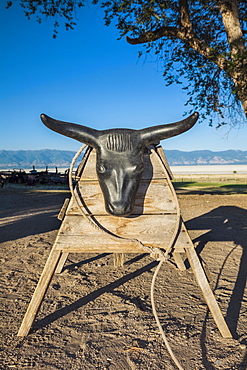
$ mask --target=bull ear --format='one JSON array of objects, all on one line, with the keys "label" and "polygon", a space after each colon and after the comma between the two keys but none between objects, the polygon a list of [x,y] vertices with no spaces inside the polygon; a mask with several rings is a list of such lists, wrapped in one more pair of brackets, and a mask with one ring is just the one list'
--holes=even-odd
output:
[{"label": "bull ear", "polygon": [[41,114],[41,119],[44,124],[49,128],[54,131],[63,135],[70,137],[83,143],[93,147],[97,147],[98,145],[98,141],[99,131],[85,126],[67,122],[56,120],[44,114]]},{"label": "bull ear", "polygon": [[191,115],[185,119],[181,121],[169,124],[156,126],[147,128],[145,129],[139,130],[143,146],[159,142],[161,140],[175,136],[180,134],[188,130],[193,127],[193,126],[196,122],[199,116],[200,115],[196,112]]}]

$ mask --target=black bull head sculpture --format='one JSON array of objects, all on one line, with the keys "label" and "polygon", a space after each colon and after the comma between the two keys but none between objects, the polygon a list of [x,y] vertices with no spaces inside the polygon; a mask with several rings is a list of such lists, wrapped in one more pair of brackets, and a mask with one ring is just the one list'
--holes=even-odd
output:
[{"label": "black bull head sculpture", "polygon": [[151,127],[139,130],[129,129],[119,129],[97,130],[81,125],[55,120],[44,114],[41,115],[41,120],[46,126],[54,131],[77,140],[90,146],[96,149],[97,156],[96,165],[97,176],[104,196],[106,211],[112,215],[124,217],[130,215],[134,207],[135,198],[143,170],[143,160],[144,148],[150,144],[156,144],[161,140],[178,135],[190,129],[196,122],[198,118],[198,113],[193,113],[191,116],[179,122]]}]

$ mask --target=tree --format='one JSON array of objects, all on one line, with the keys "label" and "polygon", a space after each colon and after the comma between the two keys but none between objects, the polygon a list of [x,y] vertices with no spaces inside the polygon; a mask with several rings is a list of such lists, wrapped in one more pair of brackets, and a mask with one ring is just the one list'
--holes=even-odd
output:
[{"label": "tree", "polygon": [[[202,120],[208,116],[211,124],[216,114],[219,125],[228,123],[234,125],[247,117],[247,50],[246,46],[247,24],[247,5],[246,0],[125,0],[105,0],[101,4],[99,0],[92,0],[93,4],[100,3],[105,12],[105,22],[108,26],[114,19],[121,37],[126,36],[127,41],[133,45],[142,44],[142,50],[139,55],[152,52],[163,63],[165,80],[168,85],[175,83],[183,83],[183,89],[187,90],[188,98],[187,104],[200,111]],[[75,24],[74,20],[77,10],[84,5],[84,0],[19,0],[28,18],[34,14],[38,15],[38,22],[42,21],[40,15],[55,17],[55,37],[57,32],[59,16],[65,18],[65,25],[67,29],[73,28]],[[8,1],[8,7],[12,2]]]}]

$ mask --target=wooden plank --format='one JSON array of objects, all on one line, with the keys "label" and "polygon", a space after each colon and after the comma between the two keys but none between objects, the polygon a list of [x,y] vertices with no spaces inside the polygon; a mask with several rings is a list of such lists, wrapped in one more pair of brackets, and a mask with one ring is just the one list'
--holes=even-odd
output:
[{"label": "wooden plank", "polygon": [[223,316],[218,304],[214,296],[207,279],[199,259],[196,252],[194,248],[187,248],[186,251],[187,256],[198,283],[202,291],[203,295],[212,315],[217,326],[221,334],[225,338],[233,338]]},{"label": "wooden plank", "polygon": [[57,217],[58,219],[58,220],[62,221],[65,215],[67,209],[70,202],[70,198],[66,198],[64,201],[63,205]]},{"label": "wooden plank", "polygon": [[181,253],[179,253],[176,251],[173,252],[173,257],[176,264],[179,270],[180,269],[181,271],[185,271],[186,269],[186,267],[182,258]]},{"label": "wooden plank", "polygon": [[103,238],[100,240],[100,244],[98,238],[88,237],[83,238],[76,236],[72,237],[64,236],[59,238],[55,245],[55,250],[61,250],[68,253],[143,253],[144,251],[142,248],[133,243],[127,242],[115,242],[107,240]]},{"label": "wooden plank", "polygon": [[113,254],[114,260],[114,267],[118,268],[119,267],[123,267],[124,263],[124,253],[115,253]]},{"label": "wooden plank", "polygon": [[[174,199],[172,198],[170,190],[165,179],[160,180],[152,180],[151,182],[143,180],[140,184],[135,201],[135,205],[132,214],[136,215],[145,214],[153,214],[176,213],[176,205]],[[79,183],[79,194],[86,213],[96,215],[106,215],[104,200],[102,192],[100,187],[98,181],[85,181]],[[80,214],[76,202],[70,202],[67,212],[68,215],[73,215]]]},{"label": "wooden plank", "polygon": [[96,167],[96,151],[94,150],[92,150],[89,157],[88,157],[83,169],[83,171],[81,175],[81,179],[88,179],[97,180]]},{"label": "wooden plank", "polygon": [[168,162],[164,151],[162,147],[160,146],[159,145],[156,149],[157,153],[161,159],[162,162],[166,169],[171,180],[175,179],[174,178],[174,177]]},{"label": "wooden plank", "polygon": [[[72,237],[64,237],[59,239],[55,246],[55,250],[60,250],[64,252],[71,253],[122,253],[124,254],[129,253],[129,254],[133,253],[137,254],[148,253],[147,251],[133,243],[129,242],[129,243],[125,242],[117,243],[111,243],[104,241],[99,244],[95,244],[96,239],[89,238],[89,239],[82,239],[78,237],[70,238]],[[180,252],[180,253],[184,252],[184,248],[181,246],[176,247],[176,251]],[[154,243],[152,247],[157,247],[162,248],[161,244],[156,244]]]},{"label": "wooden plank", "polygon": [[45,294],[53,275],[57,265],[61,252],[53,249],[50,254],[48,258],[34,293],[23,320],[21,326],[17,335],[20,336],[25,336],[28,334],[31,327],[34,321]]},{"label": "wooden plank", "polygon": [[[176,219],[175,215],[151,215],[131,216],[123,218],[105,215],[101,216],[93,216],[93,219],[105,230],[109,233],[123,237],[133,238],[137,237],[145,243],[151,243],[151,242],[165,239],[169,239],[169,237],[173,232],[175,227]],[[60,234],[63,234],[76,236],[105,236],[99,228],[95,228],[81,216],[66,216],[66,223],[64,223],[60,229]]]},{"label": "wooden plank", "polygon": [[152,154],[148,154],[144,155],[144,168],[143,172],[142,179],[146,180],[155,179],[160,179],[164,178],[164,170],[161,165],[160,162],[155,153],[150,153]]},{"label": "wooden plank", "polygon": [[84,170],[84,168],[92,151],[93,151],[93,148],[89,146],[88,146],[80,163],[77,169],[76,168],[75,176],[81,177],[82,174]]},{"label": "wooden plank", "polygon": [[[123,240],[119,238],[119,241],[111,238],[107,233],[103,233],[100,229],[95,228],[86,220],[81,216],[66,216],[57,236],[56,244],[54,248],[68,252],[87,252],[91,250],[94,253],[108,252],[113,253],[143,253],[143,249],[128,241]],[[176,220],[175,215],[157,216],[143,215],[138,217],[119,218],[111,216],[99,216],[95,217],[96,221],[107,231],[115,235],[119,235],[126,238],[137,238],[145,245],[152,247],[167,248],[171,240],[174,231]],[[182,231],[179,235],[175,246],[177,251],[183,252],[186,247],[191,246],[191,242],[187,234]]]},{"label": "wooden plank", "polygon": [[69,254],[70,253],[63,252],[59,260],[57,267],[56,266],[55,274],[60,274],[62,271],[65,263]]}]

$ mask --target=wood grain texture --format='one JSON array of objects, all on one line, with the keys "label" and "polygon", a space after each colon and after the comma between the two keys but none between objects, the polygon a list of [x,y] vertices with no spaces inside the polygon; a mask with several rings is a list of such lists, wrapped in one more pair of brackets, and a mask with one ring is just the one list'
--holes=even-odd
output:
[{"label": "wood grain texture", "polygon": [[69,254],[70,253],[63,252],[61,255],[55,271],[55,274],[60,274],[62,271],[65,263]]},{"label": "wood grain texture", "polygon": [[165,167],[170,178],[171,181],[172,179],[173,181],[174,177],[168,162],[164,151],[162,147],[160,146],[159,145],[156,149],[157,152],[162,162]]},{"label": "wood grain texture", "polygon": [[[176,213],[176,206],[171,196],[170,190],[165,179],[158,180],[153,180],[150,182],[146,180],[141,180],[135,201],[135,206],[132,214],[136,215],[145,214],[153,214]],[[100,215],[106,215],[104,200],[101,189],[97,180],[85,182],[80,182],[78,193],[85,211],[87,214]],[[67,213],[69,215],[75,215],[80,214],[76,203],[70,203]]]},{"label": "wood grain texture", "polygon": [[58,220],[62,221],[65,215],[70,202],[70,199],[68,198],[67,197],[64,201],[64,203],[57,217],[58,219]]},{"label": "wood grain texture", "polygon": [[[93,227],[81,214],[77,204],[72,198],[67,210],[65,219],[61,226],[54,248],[68,252],[74,251],[95,252],[101,252],[105,251],[115,253],[142,253],[144,250],[131,241],[119,239],[119,241],[111,239],[110,234],[124,238],[140,240],[144,245],[152,247],[157,247],[165,249],[169,246],[175,229],[177,216],[176,203],[170,187],[168,185],[167,175],[161,163],[167,160],[164,155],[160,161],[154,153],[144,155],[144,171],[137,195],[133,214],[127,217],[117,217],[109,215],[105,210],[103,196],[96,175],[95,167],[96,165],[96,152],[93,150],[87,158],[80,180],[78,193],[80,198],[83,211],[88,214],[93,216],[91,218],[100,228]],[[182,225],[182,230],[175,245],[176,251],[182,251],[191,244],[189,237],[184,234],[184,225]]]},{"label": "wood grain texture", "polygon": [[197,254],[194,248],[187,248],[186,252],[188,259],[193,271],[199,285],[202,291],[203,295],[212,315],[217,326],[223,338],[232,338],[232,335],[226,323],[219,306],[211,289]]},{"label": "wood grain texture", "polygon": [[47,260],[44,268],[29,305],[17,335],[22,337],[28,334],[33,322],[34,321],[44,296],[52,278],[58,262],[60,257],[61,253],[60,251],[56,251],[53,249],[50,254]]},{"label": "wood grain texture", "polygon": [[[118,253],[118,247],[120,252],[131,253],[143,253],[143,249],[137,247],[135,243],[119,239],[119,242],[112,239],[109,234],[103,233],[89,224],[82,216],[66,216],[65,222],[61,226],[56,242],[56,249],[69,251],[94,252],[105,252]],[[103,228],[114,235],[119,235],[125,238],[135,238],[139,240],[145,245],[152,247],[167,248],[171,240],[175,226],[175,220],[174,215],[144,215],[134,218],[119,218],[112,216],[96,216],[95,219]],[[184,230],[184,225],[175,245],[176,250],[183,251],[186,247],[191,246],[191,242]]]}]

